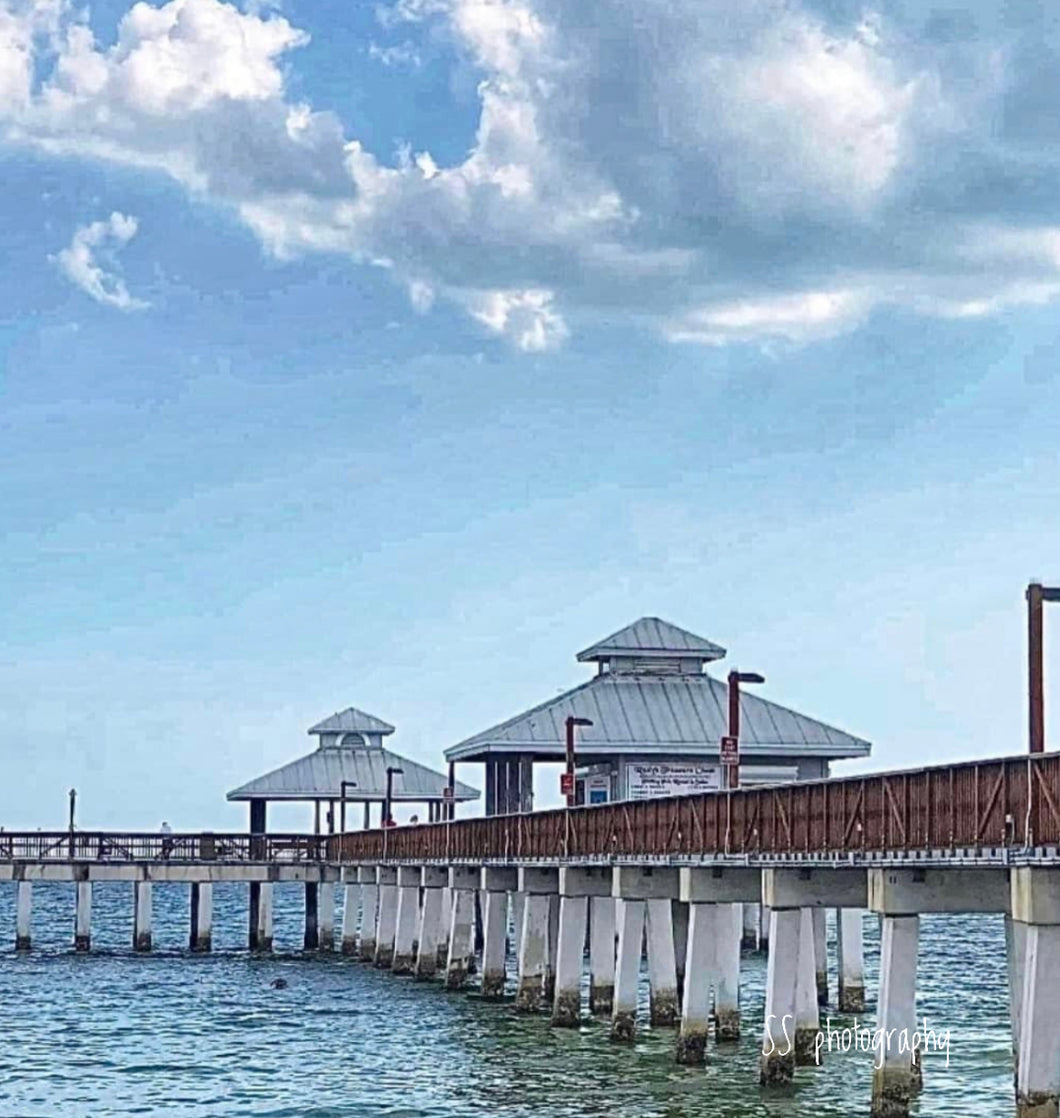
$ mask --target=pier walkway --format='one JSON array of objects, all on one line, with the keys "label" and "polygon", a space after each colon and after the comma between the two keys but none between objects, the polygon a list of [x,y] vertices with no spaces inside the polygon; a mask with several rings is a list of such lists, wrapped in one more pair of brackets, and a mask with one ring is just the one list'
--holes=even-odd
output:
[{"label": "pier walkway", "polygon": [[272,884],[287,881],[305,883],[305,947],[328,950],[336,947],[335,887],[346,887],[340,949],[373,964],[461,989],[477,971],[483,996],[503,998],[509,943],[518,961],[515,1010],[550,1013],[556,1027],[577,1026],[583,1018],[582,976],[588,958],[589,1014],[608,1016],[612,1040],[634,1037],[643,948],[646,942],[651,1024],[676,1028],[675,1056],[683,1064],[705,1061],[710,1035],[720,1047],[740,1035],[740,942],[770,951],[760,1075],[764,1086],[791,1081],[798,1064],[814,1064],[821,1024],[819,1007],[830,1003],[824,913],[836,910],[839,1011],[853,1015],[865,1010],[861,933],[866,911],[879,916],[882,936],[876,1026],[895,1033],[873,1075],[872,1114],[905,1115],[920,1082],[918,1055],[897,1039],[916,1033],[915,998],[920,914],[940,912],[1001,913],[1006,920],[1007,960],[983,960],[983,966],[1007,967],[1019,1118],[1057,1118],[1060,1095],[1060,754],[1038,754],[841,779],[323,836],[270,834],[0,833],[0,879],[18,884],[16,947],[30,949],[33,882],[76,881],[75,947],[90,949],[92,884],[123,881],[133,883],[133,947],[150,947],[152,884],[181,881],[191,887],[190,947],[203,952],[211,947],[213,888],[218,883],[245,882],[249,887],[248,943],[255,951],[272,948]]}]

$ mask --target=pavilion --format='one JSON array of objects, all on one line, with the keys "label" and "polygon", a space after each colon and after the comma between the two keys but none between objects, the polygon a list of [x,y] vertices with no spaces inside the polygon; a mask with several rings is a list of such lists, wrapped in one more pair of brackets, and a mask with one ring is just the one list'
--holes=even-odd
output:
[{"label": "pavilion", "polygon": [[[366,830],[371,824],[371,804],[380,804],[380,823],[384,821],[388,793],[391,803],[413,803],[426,805],[428,820],[443,819],[443,805],[479,799],[479,790],[455,781],[450,795],[447,776],[383,747],[383,738],[395,732],[395,726],[351,706],[312,726],[307,732],[318,737],[317,749],[227,793],[227,800],[250,802],[250,833],[265,833],[267,802],[312,802],[315,806],[315,833],[321,833],[321,804],[327,804],[325,823],[328,833],[346,829],[346,805],[356,803],[364,804],[363,823]],[[335,804],[339,804],[339,815],[336,819]]]},{"label": "pavilion", "polygon": [[[705,666],[727,655],[723,647],[658,618],[645,616],[577,654],[578,662],[596,663],[597,674],[587,682],[446,749],[448,762],[484,764],[486,815],[532,810],[533,764],[565,759],[565,722],[568,717],[587,718],[593,723],[577,731],[576,802],[594,803],[717,789],[721,786],[720,743],[728,731],[728,684],[707,674]],[[832,760],[867,757],[871,743],[742,689],[740,693],[740,784],[745,785],[827,778]]]}]

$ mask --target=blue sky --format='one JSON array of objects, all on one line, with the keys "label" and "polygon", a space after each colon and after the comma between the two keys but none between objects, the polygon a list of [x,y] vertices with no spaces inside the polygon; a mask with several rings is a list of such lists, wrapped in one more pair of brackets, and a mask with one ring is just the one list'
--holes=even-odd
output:
[{"label": "blue sky", "polygon": [[213,0],[69,5],[56,0],[0,0],[0,617],[1,822],[10,827],[61,825],[67,787],[78,786],[84,825],[242,826],[223,791],[307,748],[306,726],[351,703],[396,723],[395,749],[434,763],[444,747],[585,677],[573,653],[642,614],[658,614],[729,647],[731,663],[765,672],[767,695],[873,740],[875,768],[1021,751],[1025,746],[1022,590],[1029,577],[1057,578],[1060,232],[1054,90],[1058,34],[1045,8],[966,4],[942,17],[908,4],[722,3],[676,0],[654,12],[628,0],[401,0],[395,3],[232,5]]}]

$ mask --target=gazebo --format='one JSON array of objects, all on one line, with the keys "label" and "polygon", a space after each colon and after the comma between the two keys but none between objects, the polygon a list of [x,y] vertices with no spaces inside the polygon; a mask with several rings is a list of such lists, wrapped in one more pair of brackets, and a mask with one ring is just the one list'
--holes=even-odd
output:
[{"label": "gazebo", "polygon": [[[315,833],[321,833],[321,804],[327,804],[325,823],[328,833],[346,829],[346,806],[352,803],[364,804],[363,824],[366,829],[371,825],[371,804],[380,804],[380,823],[385,822],[386,811],[394,803],[413,803],[426,805],[429,822],[443,818],[444,805],[478,799],[479,791],[463,783],[454,782],[450,792],[448,777],[384,747],[383,738],[395,732],[395,726],[351,706],[310,727],[308,733],[318,738],[317,749],[227,793],[227,800],[250,802],[250,833],[265,833],[267,802],[311,802],[315,806]],[[339,804],[339,819],[334,808]]]}]

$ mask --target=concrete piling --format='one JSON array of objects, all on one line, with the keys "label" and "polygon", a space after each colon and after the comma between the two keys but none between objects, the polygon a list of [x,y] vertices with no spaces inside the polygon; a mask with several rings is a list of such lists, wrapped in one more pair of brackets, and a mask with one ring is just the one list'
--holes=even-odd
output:
[{"label": "concrete piling", "polygon": [[582,896],[564,896],[560,899],[559,932],[556,979],[551,1021],[554,1026],[578,1028],[581,1020],[581,984],[584,954],[584,945],[588,915],[588,897]]},{"label": "concrete piling", "polygon": [[650,984],[650,1024],[657,1026],[668,1026],[676,1024],[679,1018],[679,1005],[673,925],[673,907],[671,899],[648,899],[647,904],[647,954]]},{"label": "concrete piling", "polygon": [[678,1064],[695,1065],[704,1063],[709,1026],[716,937],[715,930],[717,905],[694,903],[690,905],[686,960],[686,979],[683,992],[681,1022],[676,1051],[676,1060]]},{"label": "concrete piling", "polygon": [[303,949],[308,951],[315,950],[319,947],[320,936],[319,929],[319,887],[317,883],[307,882],[304,887],[304,924]]},{"label": "concrete piling", "polygon": [[901,1045],[898,1038],[903,1030],[914,1031],[916,1023],[915,998],[919,927],[919,917],[915,915],[892,916],[884,914],[880,955],[880,976],[877,1027],[885,1037],[893,1031],[894,1040],[884,1046],[881,1066],[873,1068],[872,1118],[905,1118],[915,1086],[912,1056],[908,1048]]},{"label": "concrete piling", "polygon": [[152,945],[152,884],[149,880],[133,882],[134,904],[133,941],[134,952],[150,952]]},{"label": "concrete piling", "polygon": [[815,978],[817,1002],[819,1006],[827,1006],[829,1002],[828,961],[827,946],[827,911],[823,908],[814,908],[812,912],[813,928],[813,941],[815,964]]},{"label": "concrete piling", "polygon": [[480,873],[477,868],[465,866],[454,866],[449,869],[449,885],[452,897],[452,913],[449,934],[449,942],[445,978],[445,988],[452,990],[461,989],[466,982],[474,949],[475,913],[475,899]]},{"label": "concrete piling", "polygon": [[398,901],[397,886],[397,870],[389,866],[377,866],[376,874],[379,893],[378,900],[378,917],[373,961],[376,967],[389,969],[393,963]]},{"label": "concrete piling", "polygon": [[679,1005],[683,994],[686,967],[687,945],[690,914],[689,909],[689,904],[676,898],[672,903],[672,921],[678,1001]]},{"label": "concrete piling", "polygon": [[615,982],[610,1039],[617,1042],[631,1042],[635,1037],[637,1002],[645,921],[645,901],[619,899],[616,908],[618,934]]},{"label": "concrete piling", "polygon": [[255,940],[252,944],[252,950],[265,953],[271,952],[273,947],[273,885],[270,881],[260,885],[257,926]]},{"label": "concrete piling", "polygon": [[414,974],[417,979],[431,979],[436,975],[438,968],[438,950],[443,937],[441,922],[442,918],[443,893],[448,881],[448,872],[440,867],[424,866],[421,872],[422,901],[421,905],[417,955]]},{"label": "concrete piling", "polygon": [[422,866],[399,866],[397,872],[397,905],[394,948],[391,969],[397,975],[411,975],[415,969],[416,960],[415,947],[420,923],[419,894]]},{"label": "concrete piling", "polygon": [[548,943],[545,972],[543,984],[543,1008],[551,1007],[555,994],[558,954],[560,919],[560,898],[558,894],[552,894],[549,898]]},{"label": "concrete piling", "polygon": [[438,945],[438,965],[444,970],[447,964],[449,941],[449,935],[452,918],[452,892],[448,885],[442,891],[441,926],[441,938]]},{"label": "concrete piling", "polygon": [[590,975],[589,1012],[595,1016],[608,1016],[612,1013],[615,981],[615,954],[616,950],[615,901],[611,896],[591,897],[590,908]]},{"label": "concrete piling", "polygon": [[759,905],[753,903],[745,902],[742,907],[741,949],[750,952],[757,950],[758,942]]},{"label": "concrete piling", "polygon": [[739,994],[741,938],[742,929],[741,906],[735,903],[716,905],[714,963],[715,997],[714,1011],[715,1039],[720,1043],[738,1041],[741,1029],[741,1016]]},{"label": "concrete piling", "polygon": [[769,948],[770,908],[763,903],[760,907],[759,941],[758,946],[759,953],[767,953]]},{"label": "concrete piling", "polygon": [[197,882],[190,885],[190,914],[189,947],[193,952],[210,952],[212,945],[213,885],[209,882]]},{"label": "concrete piling", "polygon": [[345,955],[355,955],[357,950],[357,935],[360,895],[361,886],[355,883],[347,883],[345,887],[341,942],[341,952]]},{"label": "concrete piling", "polygon": [[16,914],[16,941],[15,945],[17,951],[29,951],[31,947],[32,900],[33,888],[31,881],[22,880],[18,882],[17,891]]},{"label": "concrete piling", "polygon": [[518,979],[515,1007],[523,1013],[539,1012],[549,1004],[545,999],[545,985],[549,968],[551,901],[558,896],[558,871],[554,869],[520,867],[518,871],[518,891],[525,896],[522,933],[520,937]]},{"label": "concrete piling", "polygon": [[508,937],[508,894],[517,887],[517,870],[506,868],[483,867],[481,878],[485,897],[484,910],[484,927],[481,992],[485,998],[501,998],[505,992]]},{"label": "concrete piling", "polygon": [[334,950],[335,942],[335,885],[330,882],[320,882],[318,896],[318,945],[321,950],[330,952]]},{"label": "concrete piling", "polygon": [[842,1013],[862,1013],[865,1008],[864,968],[863,955],[863,910],[851,908],[837,909],[837,944],[839,979],[838,996],[838,1008]]},{"label": "concrete piling", "polygon": [[796,986],[795,1029],[794,1040],[796,1066],[812,1065],[815,1061],[816,1042],[820,1027],[819,1002],[819,988],[817,984],[816,949],[817,939],[814,916],[815,909],[805,907],[800,910]]},{"label": "concrete piling", "polygon": [[362,901],[361,922],[358,949],[358,959],[363,962],[374,962],[376,949],[379,908],[379,889],[376,868],[369,866],[360,866],[357,871],[358,881],[361,887]]},{"label": "concrete piling", "polygon": [[1026,966],[1026,946],[1028,925],[1006,914],[1005,919],[1006,951],[1010,1024],[1013,1058],[1013,1080],[1018,1092],[1019,1043],[1023,1005],[1024,981]]},{"label": "concrete piling", "polygon": [[75,940],[75,950],[81,952],[89,952],[91,945],[91,924],[92,884],[89,880],[77,881],[76,890]]},{"label": "concrete piling", "polygon": [[799,908],[781,909],[773,906],[770,916],[769,953],[767,969],[765,1014],[762,1050],[760,1060],[760,1080],[763,1085],[784,1084],[792,1082],[795,1066],[794,1038],[792,1032],[796,1011],[796,997],[801,915]]}]

